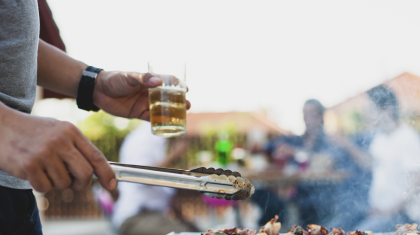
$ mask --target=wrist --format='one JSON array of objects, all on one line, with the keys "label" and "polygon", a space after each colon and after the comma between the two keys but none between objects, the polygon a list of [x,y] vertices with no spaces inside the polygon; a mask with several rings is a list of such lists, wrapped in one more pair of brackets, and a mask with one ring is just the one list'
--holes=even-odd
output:
[{"label": "wrist", "polygon": [[94,88],[92,97],[94,105],[95,104],[98,108],[98,102],[97,102],[99,95],[100,91],[102,91],[103,85],[103,81],[105,78],[107,72],[103,70],[101,71],[100,71],[96,79],[95,87]]},{"label": "wrist", "polygon": [[98,76],[102,70],[102,69],[91,66],[88,66],[83,72],[78,86],[77,97],[76,101],[79,108],[88,111],[98,111],[99,109],[94,103],[94,92],[96,85]]}]

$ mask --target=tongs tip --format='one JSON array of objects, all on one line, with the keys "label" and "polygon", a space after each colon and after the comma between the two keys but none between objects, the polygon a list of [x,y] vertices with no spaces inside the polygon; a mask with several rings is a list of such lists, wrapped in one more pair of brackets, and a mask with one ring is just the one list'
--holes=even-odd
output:
[{"label": "tongs tip", "polygon": [[218,192],[210,193],[209,192],[203,193],[207,196],[213,198],[215,197],[219,199],[234,200],[244,200],[249,197],[253,195],[255,191],[255,187],[252,185],[248,179],[241,177],[236,177],[232,175],[228,176],[224,175],[218,175],[214,174],[207,177],[210,179],[223,180],[230,181],[238,191],[234,194],[228,194],[223,190],[219,190]]},{"label": "tongs tip", "polygon": [[190,172],[197,173],[209,174],[224,175],[228,176],[232,175],[236,177],[241,177],[241,174],[238,172],[229,170],[225,170],[221,168],[217,168],[217,169],[210,167],[212,168],[201,167],[197,167],[199,168],[195,168],[188,171]]}]

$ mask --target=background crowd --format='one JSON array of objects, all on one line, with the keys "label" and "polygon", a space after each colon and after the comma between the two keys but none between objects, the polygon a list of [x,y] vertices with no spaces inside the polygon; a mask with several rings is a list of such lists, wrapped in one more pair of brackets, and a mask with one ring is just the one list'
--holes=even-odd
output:
[{"label": "background crowd", "polygon": [[[282,134],[278,136],[270,136],[261,129],[254,129],[242,140],[232,141],[227,130],[222,130],[212,135],[212,144],[194,153],[195,161],[188,159],[188,138],[178,138],[169,143],[166,139],[151,135],[149,122],[142,122],[139,127],[127,136],[120,151],[120,162],[132,164],[174,167],[182,165],[182,159],[194,164],[238,170],[252,179],[258,174],[254,182],[257,189],[251,201],[239,203],[230,201],[209,199],[203,196],[198,196],[206,209],[207,216],[212,217],[211,211],[221,211],[223,219],[226,213],[235,218],[230,225],[237,226],[243,225],[244,219],[250,212],[259,215],[252,218],[257,225],[261,226],[276,215],[284,225],[295,223],[304,226],[311,224],[318,224],[328,227],[340,227],[347,231],[356,230],[393,231],[397,223],[411,223],[420,220],[416,192],[419,183],[420,153],[420,138],[417,131],[401,121],[400,106],[397,97],[389,86],[381,85],[366,91],[367,110],[362,114],[364,122],[362,130],[349,134],[341,133],[327,134],[324,125],[325,107],[318,101],[312,98],[303,104],[303,113],[306,130],[303,135]],[[127,183],[121,183],[118,188],[119,196],[114,205],[114,211],[110,212],[113,224],[119,232],[135,231],[139,234],[143,231],[199,231],[210,224],[200,224],[200,220],[190,219],[180,216],[181,220],[171,219],[169,212],[177,209],[172,203],[178,198],[174,197],[174,190]],[[225,221],[215,221],[211,226],[226,225]],[[161,221],[168,221],[158,230],[154,229]],[[202,216],[200,212],[194,211],[192,216]],[[181,206],[180,214],[185,213],[185,206]]]}]

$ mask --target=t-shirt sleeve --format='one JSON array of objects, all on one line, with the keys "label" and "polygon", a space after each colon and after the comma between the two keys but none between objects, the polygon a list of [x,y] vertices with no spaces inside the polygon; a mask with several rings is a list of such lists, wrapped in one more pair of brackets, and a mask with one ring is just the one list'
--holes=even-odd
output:
[{"label": "t-shirt sleeve", "polygon": [[401,152],[401,158],[404,169],[408,171],[420,171],[420,137],[414,130],[410,130],[409,134],[406,135],[406,138],[400,140],[405,142],[404,143],[405,147]]}]

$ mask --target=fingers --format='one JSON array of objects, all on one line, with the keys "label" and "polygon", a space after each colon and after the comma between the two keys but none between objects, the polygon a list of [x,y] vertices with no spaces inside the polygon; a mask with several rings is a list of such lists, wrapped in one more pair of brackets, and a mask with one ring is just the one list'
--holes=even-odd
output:
[{"label": "fingers", "polygon": [[73,181],[71,185],[71,188],[76,191],[79,191],[83,189],[90,183],[93,173],[93,169],[90,165],[89,163],[77,149],[75,149],[75,150],[68,154],[65,155],[63,159],[67,166],[68,171],[69,171],[73,178]]},{"label": "fingers", "polygon": [[187,109],[188,111],[191,107],[191,105],[190,101],[186,100]]},{"label": "fingers", "polygon": [[47,175],[42,168],[38,165],[32,162],[28,164],[27,163],[25,167],[28,174],[28,178],[27,179],[35,190],[39,192],[46,192],[53,188],[50,180],[47,176]]},{"label": "fingers", "polygon": [[[56,187],[60,189],[64,189],[68,187],[71,183],[71,179],[63,162],[60,158],[60,152],[56,152],[51,148],[45,147],[40,147],[37,153],[38,157],[26,159],[23,163],[23,168],[26,172],[27,178],[35,189],[39,191],[44,192],[49,190],[53,187]],[[59,135],[56,135],[49,144],[55,144],[58,149],[67,149],[70,143],[63,138]]]},{"label": "fingers", "polygon": [[[183,83],[185,83],[173,75],[153,74],[149,73],[145,73],[127,72],[125,76],[130,79],[130,78],[138,82],[137,85],[141,84],[147,87],[148,88],[153,88],[163,84],[165,84],[165,86],[173,86],[171,85],[178,86]],[[186,91],[188,92],[189,91],[188,87],[186,87]]]},{"label": "fingers", "polygon": [[152,74],[148,73],[126,72],[125,75],[128,78],[133,80],[137,82],[138,83],[134,85],[143,85],[148,88],[153,88],[158,86],[162,84],[162,80],[158,77]]},{"label": "fingers", "polygon": [[52,182],[53,186],[60,189],[64,189],[68,188],[71,184],[71,179],[64,164],[60,158],[54,157],[49,157],[51,158],[46,158],[44,162],[44,166],[46,167],[46,172],[49,178]]},{"label": "fingers", "polygon": [[79,131],[75,137],[75,142],[77,148],[87,161],[93,169],[93,171],[97,176],[102,186],[107,189],[111,190],[115,188],[117,184],[116,180],[115,175],[103,154],[99,150]]},{"label": "fingers", "polygon": [[[145,86],[148,88],[152,88],[156,87],[165,83],[165,85],[179,85],[180,81],[179,79],[174,76],[170,75],[160,75],[148,73],[144,73],[129,72],[125,73],[126,77],[136,81],[138,83],[135,85],[140,85],[140,84]],[[187,99],[187,110],[191,109],[191,104]],[[186,87],[186,92],[188,92],[190,88]],[[148,120],[148,118],[144,119],[142,116],[141,119]]]},{"label": "fingers", "polygon": [[142,120],[150,121],[150,111],[148,110],[143,112],[142,112],[138,118]]}]

